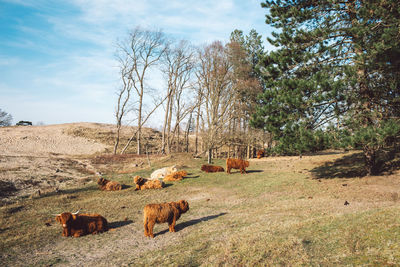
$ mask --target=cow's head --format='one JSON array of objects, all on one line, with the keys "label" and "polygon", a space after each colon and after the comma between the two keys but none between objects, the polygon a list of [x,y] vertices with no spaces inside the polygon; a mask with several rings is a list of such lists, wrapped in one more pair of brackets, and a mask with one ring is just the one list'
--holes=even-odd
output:
[{"label": "cow's head", "polygon": [[189,205],[187,201],[185,200],[181,200],[179,201],[178,201],[181,212],[184,213],[188,211],[189,209]]},{"label": "cow's head", "polygon": [[64,228],[67,227],[70,222],[73,218],[75,216],[80,212],[78,211],[75,213],[66,212],[56,215],[56,216],[55,220],[61,223]]},{"label": "cow's head", "polygon": [[244,165],[245,167],[249,167],[249,161],[244,161]]},{"label": "cow's head", "polygon": [[103,178],[99,178],[97,182],[98,184],[98,185],[102,186],[106,185],[109,181],[108,180]]},{"label": "cow's head", "polygon": [[145,181],[145,179],[140,176],[135,176],[134,179],[134,183],[138,185],[143,185]]},{"label": "cow's head", "polygon": [[178,170],[177,171],[177,167],[178,166],[174,165],[170,167],[169,170],[171,172],[177,172]]}]

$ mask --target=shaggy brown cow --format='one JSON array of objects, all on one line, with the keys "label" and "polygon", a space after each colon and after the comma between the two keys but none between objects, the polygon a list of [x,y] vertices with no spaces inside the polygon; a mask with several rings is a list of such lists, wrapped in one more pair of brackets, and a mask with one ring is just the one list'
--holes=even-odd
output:
[{"label": "shaggy brown cow", "polygon": [[62,224],[63,229],[62,236],[68,237],[69,236],[79,237],[88,234],[94,234],[103,232],[108,230],[108,223],[105,218],[98,214],[79,214],[78,216],[79,211],[75,213],[65,212],[57,215],[55,219]]},{"label": "shaggy brown cow", "polygon": [[175,227],[176,221],[180,218],[181,214],[186,212],[189,210],[189,206],[188,202],[184,200],[181,200],[177,202],[172,202],[156,204],[149,204],[144,207],[144,235],[154,238],[153,229],[155,223],[163,223],[168,222],[170,232],[175,232]]},{"label": "shaggy brown cow", "polygon": [[227,169],[227,173],[230,174],[230,170],[233,169],[240,169],[241,174],[246,173],[245,167],[249,167],[249,161],[245,161],[241,159],[228,158],[226,161]]},{"label": "shaggy brown cow", "polygon": [[164,187],[164,183],[161,181],[157,179],[158,180],[149,180],[145,178],[139,176],[135,176],[134,179],[134,183],[136,184],[136,188],[135,190],[154,189],[158,189]]},{"label": "shaggy brown cow", "polygon": [[121,184],[115,181],[110,181],[106,179],[102,178],[99,178],[99,180],[97,182],[101,190],[112,191],[122,190],[122,188]]},{"label": "shaggy brown cow", "polygon": [[208,165],[206,164],[201,166],[201,170],[207,172],[205,173],[216,172],[224,172],[224,168],[220,166]]},{"label": "shaggy brown cow", "polygon": [[265,151],[263,150],[258,150],[257,153],[257,159],[259,159],[263,157],[264,157],[265,153]]},{"label": "shaggy brown cow", "polygon": [[186,175],[187,177],[187,172],[183,170],[184,171],[178,171],[171,174],[166,175],[163,180],[164,181],[178,181],[182,180]]}]

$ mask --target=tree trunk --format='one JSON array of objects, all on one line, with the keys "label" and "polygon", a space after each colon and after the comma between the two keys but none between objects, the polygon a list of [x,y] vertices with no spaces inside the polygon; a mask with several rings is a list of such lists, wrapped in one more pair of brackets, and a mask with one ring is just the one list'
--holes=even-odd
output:
[{"label": "tree trunk", "polygon": [[167,131],[167,127],[169,112],[169,107],[171,104],[171,95],[169,95],[167,99],[166,111],[165,112],[164,123],[163,127],[162,138],[161,153],[164,154],[165,154],[166,141],[168,138],[168,136],[166,132]]},{"label": "tree trunk", "polygon": [[114,155],[116,155],[120,139],[120,131],[121,127],[122,126],[118,125],[117,130],[115,142],[114,147],[114,152],[113,150]]},{"label": "tree trunk", "polygon": [[171,145],[172,141],[171,134],[171,128],[172,116],[173,106],[172,104],[173,100],[173,96],[171,96],[171,101],[169,109],[167,128],[167,154],[170,154],[171,152]]},{"label": "tree trunk", "polygon": [[212,162],[212,148],[209,148],[208,151],[208,156],[207,154],[208,158],[208,162],[207,160],[208,164],[211,164]]},{"label": "tree trunk", "polygon": [[365,162],[367,174],[368,176],[377,174],[379,171],[379,170],[376,158],[377,154],[377,150],[373,148],[368,147],[364,147],[363,151],[364,153]]},{"label": "tree trunk", "polygon": [[186,142],[185,152],[189,153],[189,135],[190,127],[192,119],[192,116],[193,110],[190,114],[188,121],[188,122],[185,133],[185,144]]}]

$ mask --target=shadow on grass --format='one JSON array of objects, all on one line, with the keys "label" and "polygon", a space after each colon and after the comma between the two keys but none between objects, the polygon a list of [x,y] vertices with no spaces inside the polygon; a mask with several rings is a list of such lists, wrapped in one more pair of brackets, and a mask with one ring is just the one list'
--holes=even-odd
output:
[{"label": "shadow on grass", "polygon": [[122,186],[122,190],[131,188],[133,186],[129,185],[124,184],[120,185]]},{"label": "shadow on grass", "polygon": [[11,181],[6,181],[0,180],[0,198],[3,197],[7,197],[14,194],[14,193],[18,191],[19,190],[15,187],[14,183],[10,182]]},{"label": "shadow on grass", "polygon": [[256,173],[265,172],[263,170],[247,170],[246,173]]},{"label": "shadow on grass", "polygon": [[116,229],[130,224],[134,222],[132,220],[128,220],[126,221],[119,221],[108,223],[109,228],[112,229]]},{"label": "shadow on grass", "polygon": [[328,162],[321,166],[315,168],[310,171],[314,175],[313,179],[322,179],[345,178],[352,178],[365,176],[367,173],[364,167],[364,160],[363,153],[357,153],[348,155],[334,161]]},{"label": "shadow on grass", "polygon": [[16,207],[8,208],[6,211],[7,214],[12,214],[20,211],[23,210],[24,206],[18,206]]},{"label": "shadow on grass", "polygon": [[[367,175],[367,171],[365,165],[364,155],[362,152],[345,156],[341,158],[331,162],[327,162],[322,166],[317,167],[311,170],[314,175],[313,179],[321,179],[344,178],[348,178],[363,177]],[[395,149],[384,151],[383,150],[377,153],[376,164],[376,174],[379,175],[388,174],[392,174],[396,170],[400,170],[400,159],[399,154]]]},{"label": "shadow on grass", "polygon": [[[223,212],[223,213],[208,216],[197,219],[190,220],[176,225],[175,227],[175,231],[177,232],[189,226],[195,225],[196,224],[214,219],[227,214],[228,213]],[[164,230],[156,234],[155,236],[164,234],[168,232],[170,230],[168,229],[166,230]]]},{"label": "shadow on grass", "polygon": [[193,179],[201,177],[198,175],[193,176],[189,175],[187,176],[185,176],[184,179]]},{"label": "shadow on grass", "polygon": [[11,228],[8,227],[4,228],[0,228],[0,233],[2,233],[10,229]]},{"label": "shadow on grass", "polygon": [[89,186],[91,187],[72,188],[68,189],[56,190],[51,192],[40,194],[40,198],[53,196],[58,195],[65,195],[76,194],[84,192],[96,191],[99,190],[98,188],[94,186]]}]

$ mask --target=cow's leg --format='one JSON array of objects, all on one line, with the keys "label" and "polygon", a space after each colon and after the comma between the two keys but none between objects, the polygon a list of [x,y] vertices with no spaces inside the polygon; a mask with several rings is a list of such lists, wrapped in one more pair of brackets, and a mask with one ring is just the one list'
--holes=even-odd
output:
[{"label": "cow's leg", "polygon": [[169,231],[171,232],[175,232],[176,217],[174,216],[170,222],[169,223]]},{"label": "cow's leg", "polygon": [[145,236],[149,236],[148,220],[148,219],[149,218],[145,218],[144,223],[144,234]]},{"label": "cow's leg", "polygon": [[150,237],[154,238],[153,230],[155,223],[155,221],[149,221],[147,226],[148,228],[148,236],[150,236]]},{"label": "cow's leg", "polygon": [[83,235],[83,230],[78,230],[74,232],[73,236],[75,237],[79,237]]}]

